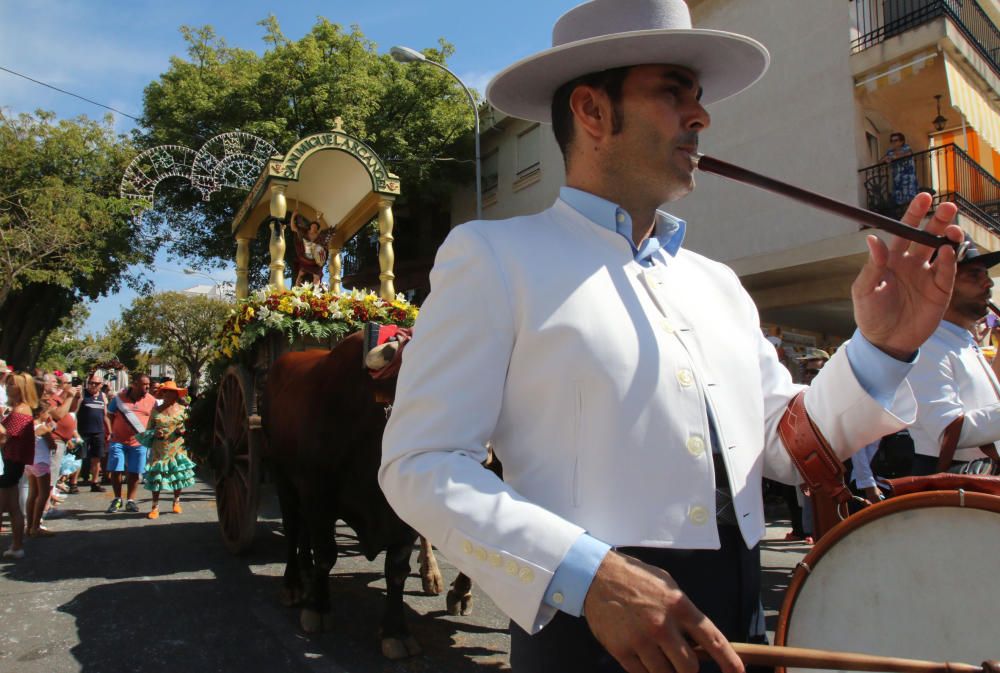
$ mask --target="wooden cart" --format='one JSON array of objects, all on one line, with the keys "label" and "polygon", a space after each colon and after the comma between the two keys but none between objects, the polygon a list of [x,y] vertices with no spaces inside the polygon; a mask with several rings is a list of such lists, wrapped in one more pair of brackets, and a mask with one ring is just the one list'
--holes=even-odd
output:
[{"label": "wooden cart", "polygon": [[[399,179],[388,171],[379,157],[362,141],[344,133],[339,117],[329,132],[315,134],[297,142],[286,155],[272,157],[233,220],[232,230],[237,246],[237,301],[249,297],[248,271],[250,246],[262,225],[271,228],[269,285],[279,289],[286,286],[284,275],[285,233],[282,223],[288,211],[288,202],[293,199],[300,214],[327,231],[327,257],[331,291],[341,292],[341,247],[365,225],[377,217],[379,233],[379,295],[388,301],[395,297],[392,240],[393,221],[392,204],[400,192]],[[257,342],[252,353],[229,366],[220,379],[212,438],[211,453],[215,477],[217,510],[224,542],[232,553],[243,553],[252,545],[260,496],[262,435],[260,402],[268,367],[285,351],[312,348],[331,348],[335,344],[300,338],[290,345],[284,334],[273,334]]]}]

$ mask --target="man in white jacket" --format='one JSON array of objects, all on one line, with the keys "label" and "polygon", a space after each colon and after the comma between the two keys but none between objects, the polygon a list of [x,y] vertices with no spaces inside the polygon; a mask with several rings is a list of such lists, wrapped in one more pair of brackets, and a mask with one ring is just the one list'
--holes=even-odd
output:
[{"label": "man in white jacket", "polygon": [[[554,27],[553,48],[519,62],[497,75],[486,92],[493,106],[516,117],[551,123],[566,160],[567,182],[554,206],[544,212],[500,222],[476,221],[455,228],[438,252],[431,287],[403,362],[394,409],[385,433],[380,483],[397,513],[432,541],[512,618],[511,664],[516,671],[695,671],[699,664],[688,642],[700,643],[726,673],[743,670],[727,640],[747,640],[759,603],[759,541],[764,532],[761,476],[797,484],[797,475],[779,436],[779,423],[807,417],[841,457],[913,420],[914,400],[903,380],[919,347],[935,328],[948,301],[955,270],[955,251],[947,245],[931,265],[929,248],[869,237],[870,259],[852,289],[860,333],[833,357],[803,397],[761,332],[755,307],[731,269],[681,248],[686,223],[657,209],[692,190],[698,137],[711,121],[703,105],[734,94],[762,76],[769,59],[765,47],[745,36],[693,28],[682,0],[594,0],[567,12]],[[952,204],[941,204],[926,230],[960,241]],[[490,440],[504,465],[505,484],[480,467]],[[931,205],[926,194],[912,203],[903,221],[917,226]]]},{"label": "man in white jacket", "polygon": [[926,475],[945,470],[953,465],[984,457],[997,458],[996,442],[1000,439],[1000,384],[990,364],[986,362],[972,333],[975,326],[987,313],[993,282],[988,273],[989,268],[1000,262],[1000,252],[982,253],[968,238],[967,251],[959,264],[951,299],[940,325],[921,349],[921,356],[907,377],[918,403],[918,417],[909,431],[914,443],[913,475]]}]

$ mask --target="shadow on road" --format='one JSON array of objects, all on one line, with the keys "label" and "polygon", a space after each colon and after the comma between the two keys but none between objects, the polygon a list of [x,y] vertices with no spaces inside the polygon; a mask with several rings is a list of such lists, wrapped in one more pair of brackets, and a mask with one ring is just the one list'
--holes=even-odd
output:
[{"label": "shadow on road", "polygon": [[[259,521],[253,551],[239,558],[228,553],[221,542],[218,522],[208,520],[205,505],[179,516],[164,512],[156,522],[144,519],[149,504],[141,503],[143,513],[108,515],[96,510],[65,509],[54,539],[31,541],[30,562],[0,565],[0,578],[21,584],[10,596],[50,595],[52,608],[73,618],[76,629],[45,637],[36,656],[45,658],[52,648],[44,642],[65,642],[81,673],[118,673],[126,669],[154,673],[234,671],[241,673],[371,671],[398,673],[460,673],[507,669],[506,621],[446,616],[444,596],[422,595],[414,550],[406,600],[409,624],[425,654],[402,662],[387,662],[379,652],[378,629],[384,605],[383,557],[366,562],[351,529],[337,527],[341,557],[330,579],[334,629],[308,638],[299,629],[299,610],[282,607],[278,601],[286,545],[277,520]],[[446,580],[452,580],[456,571],[448,566]],[[20,658],[34,656],[22,650]]]},{"label": "shadow on road", "polygon": [[[107,529],[87,530],[70,528],[60,531],[55,539],[38,541],[32,546],[37,550],[42,544],[58,548],[58,553],[32,553],[31,563],[19,563],[3,567],[4,576],[15,581],[46,583],[68,580],[89,579],[120,580],[204,571],[210,571],[223,580],[251,574],[246,564],[227,554],[222,545],[217,524],[208,522],[173,523],[169,525],[145,524],[144,514],[130,515],[121,514],[116,517],[137,519],[136,524]],[[85,518],[109,515],[88,513],[79,516]]]}]

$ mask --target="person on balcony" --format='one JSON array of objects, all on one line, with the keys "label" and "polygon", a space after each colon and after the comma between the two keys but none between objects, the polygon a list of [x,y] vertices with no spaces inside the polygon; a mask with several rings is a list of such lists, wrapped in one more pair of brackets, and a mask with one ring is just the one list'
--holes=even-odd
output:
[{"label": "person on balcony", "polygon": [[915,165],[912,150],[906,142],[905,137],[902,133],[895,132],[890,135],[891,145],[883,159],[883,163],[891,164],[892,178],[893,199],[898,206],[905,208],[915,197],[918,191],[918,185]]}]

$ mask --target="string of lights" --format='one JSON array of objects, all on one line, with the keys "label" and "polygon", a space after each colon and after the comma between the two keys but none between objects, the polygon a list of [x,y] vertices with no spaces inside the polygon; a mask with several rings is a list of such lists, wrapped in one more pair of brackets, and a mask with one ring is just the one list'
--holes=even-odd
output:
[{"label": "string of lights", "polygon": [[106,109],[141,123],[139,118],[110,106],[101,103],[75,93],[60,88],[2,66],[0,66],[0,70],[27,80],[37,84],[54,90],[61,93],[74,97],[89,103]]}]

